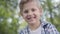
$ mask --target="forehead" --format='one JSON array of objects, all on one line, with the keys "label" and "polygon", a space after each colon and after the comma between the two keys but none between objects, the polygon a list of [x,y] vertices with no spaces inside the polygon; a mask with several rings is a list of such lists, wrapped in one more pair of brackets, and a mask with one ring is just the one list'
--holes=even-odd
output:
[{"label": "forehead", "polygon": [[37,7],[37,3],[34,1],[30,2],[29,2],[25,4],[24,3],[23,9],[26,8],[24,9],[29,8],[35,7],[36,8]]}]

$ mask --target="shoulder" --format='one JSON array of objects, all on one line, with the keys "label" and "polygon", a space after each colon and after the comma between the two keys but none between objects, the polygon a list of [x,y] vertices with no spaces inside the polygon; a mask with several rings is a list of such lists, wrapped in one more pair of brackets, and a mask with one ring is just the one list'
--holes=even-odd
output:
[{"label": "shoulder", "polygon": [[19,33],[19,34],[23,34],[27,33],[28,29],[27,31],[28,28],[26,26],[25,28],[21,29]]},{"label": "shoulder", "polygon": [[42,23],[40,24],[44,27],[42,28],[51,28],[49,29],[54,28],[56,27],[51,23],[47,21],[41,21]]},{"label": "shoulder", "polygon": [[46,22],[44,21],[45,24],[43,26],[44,30],[45,28],[47,33],[48,30],[48,32],[52,34],[52,33],[55,34],[59,34],[59,33],[56,28],[52,23],[48,22]]}]

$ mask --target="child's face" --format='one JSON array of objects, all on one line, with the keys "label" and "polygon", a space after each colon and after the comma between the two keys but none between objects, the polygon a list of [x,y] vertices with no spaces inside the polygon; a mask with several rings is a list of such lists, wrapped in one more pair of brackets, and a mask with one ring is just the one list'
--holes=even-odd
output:
[{"label": "child's face", "polygon": [[24,5],[22,13],[22,17],[30,24],[33,24],[38,22],[40,18],[41,14],[42,16],[42,12],[41,8],[38,8],[37,4],[34,2],[29,2],[25,4]]}]

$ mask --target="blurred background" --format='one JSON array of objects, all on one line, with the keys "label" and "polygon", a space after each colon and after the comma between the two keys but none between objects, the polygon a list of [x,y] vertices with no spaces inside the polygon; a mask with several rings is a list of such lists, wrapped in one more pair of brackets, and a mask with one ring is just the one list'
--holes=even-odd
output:
[{"label": "blurred background", "polygon": [[[19,31],[27,25],[27,24],[22,17],[21,15],[20,17],[19,11],[20,13],[19,6],[19,2],[22,0],[0,0],[0,34],[18,34]],[[42,19],[45,21],[51,22],[51,23],[55,25],[58,31],[60,32],[60,0],[40,0],[43,10],[43,15]]]}]

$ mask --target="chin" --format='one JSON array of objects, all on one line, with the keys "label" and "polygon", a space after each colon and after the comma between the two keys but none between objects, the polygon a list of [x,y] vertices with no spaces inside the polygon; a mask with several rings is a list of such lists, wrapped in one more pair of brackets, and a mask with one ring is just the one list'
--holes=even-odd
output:
[{"label": "chin", "polygon": [[27,22],[30,24],[35,24],[37,22]]}]

